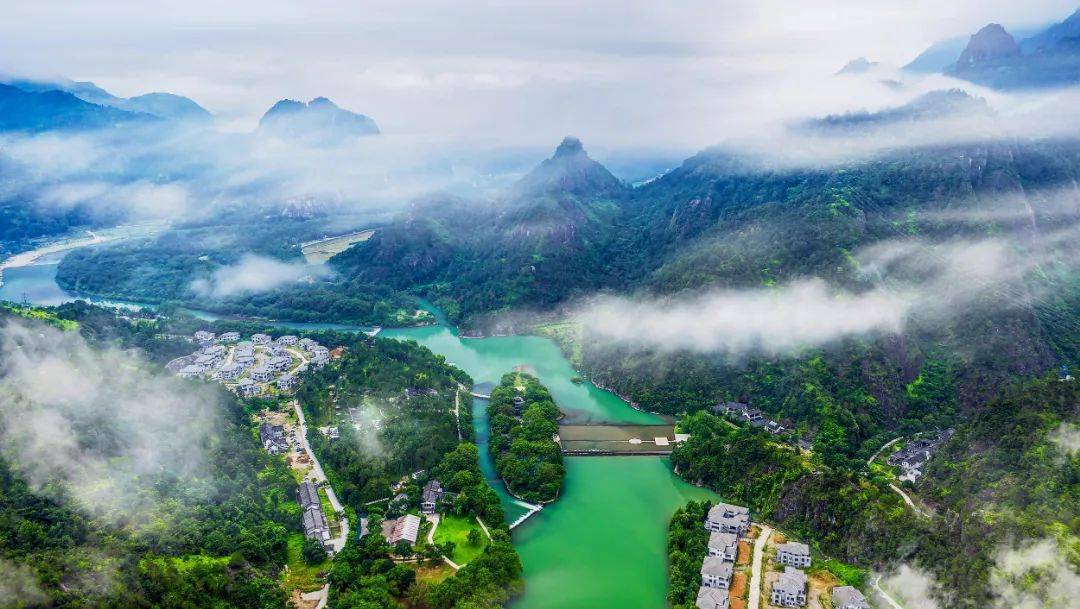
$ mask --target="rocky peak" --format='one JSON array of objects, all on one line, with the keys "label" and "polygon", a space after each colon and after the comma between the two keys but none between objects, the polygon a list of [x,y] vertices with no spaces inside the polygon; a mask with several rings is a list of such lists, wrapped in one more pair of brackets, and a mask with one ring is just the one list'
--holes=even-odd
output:
[{"label": "rocky peak", "polygon": [[573,195],[581,197],[611,196],[623,191],[625,186],[601,164],[589,157],[579,139],[567,136],[558,146],[553,155],[520,180],[512,190],[517,195]]},{"label": "rocky peak", "polygon": [[555,159],[568,157],[580,154],[584,155],[585,153],[582,142],[578,138],[571,136],[566,136],[558,146],[555,151],[553,157]]},{"label": "rocky peak", "polygon": [[981,29],[971,37],[955,66],[957,70],[975,67],[980,64],[1002,58],[1011,57],[1020,55],[1020,47],[1013,37],[1000,24],[992,23]]}]

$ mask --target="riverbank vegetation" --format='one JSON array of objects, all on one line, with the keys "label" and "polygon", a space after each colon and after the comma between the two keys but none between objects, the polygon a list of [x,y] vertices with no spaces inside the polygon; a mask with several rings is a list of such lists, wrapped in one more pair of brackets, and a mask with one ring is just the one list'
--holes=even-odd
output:
[{"label": "riverbank vegetation", "polygon": [[499,385],[492,390],[488,406],[490,437],[490,449],[498,472],[512,494],[534,503],[554,501],[561,490],[565,473],[561,450],[553,438],[558,432],[559,410],[549,392],[535,377],[524,373],[510,373],[503,376]]},{"label": "riverbank vegetation", "polygon": [[710,533],[703,526],[708,510],[712,504],[707,501],[692,501],[677,509],[669,523],[667,535],[668,565],[668,602],[672,609],[695,609],[698,590],[701,584],[701,577],[700,573],[702,561],[707,553],[708,542]]}]

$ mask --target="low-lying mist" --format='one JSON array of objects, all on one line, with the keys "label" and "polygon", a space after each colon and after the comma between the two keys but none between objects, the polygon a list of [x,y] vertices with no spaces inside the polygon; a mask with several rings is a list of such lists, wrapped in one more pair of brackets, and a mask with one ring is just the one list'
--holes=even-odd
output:
[{"label": "low-lying mist", "polygon": [[[1018,307],[1045,304],[1060,287],[1051,276],[1076,272],[1075,260],[1080,251],[1080,199],[1074,191],[1029,194],[1044,199],[1037,214],[1017,196],[1008,196],[974,205],[958,206],[950,211],[928,213],[925,218],[940,230],[943,222],[951,222],[950,236],[910,236],[880,240],[853,252],[844,274],[851,279],[846,285],[831,284],[818,277],[807,277],[768,287],[689,289],[670,295],[601,295],[578,305],[571,316],[581,322],[590,341],[606,341],[632,348],[721,353],[736,357],[752,354],[790,354],[853,337],[868,337],[902,333],[911,322],[938,324],[963,316],[969,306]],[[1025,281],[1035,273],[1040,281]]]},{"label": "low-lying mist", "polygon": [[222,422],[221,397],[208,387],[183,382],[151,367],[132,352],[92,347],[77,333],[10,322],[0,330],[0,441],[4,456],[35,491],[117,525],[137,527],[150,526],[167,496],[158,491],[183,478],[183,488],[176,490],[188,498],[212,497],[216,486],[206,477],[207,456]]}]

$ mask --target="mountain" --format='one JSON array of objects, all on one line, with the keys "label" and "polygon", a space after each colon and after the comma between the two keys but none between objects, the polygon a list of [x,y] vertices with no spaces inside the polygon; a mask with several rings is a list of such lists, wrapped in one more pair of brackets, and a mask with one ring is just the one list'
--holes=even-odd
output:
[{"label": "mountain", "polygon": [[213,116],[204,108],[189,98],[168,93],[154,92],[116,101],[109,105],[133,112],[139,112],[174,121],[190,121],[207,122],[212,120]]},{"label": "mountain", "polygon": [[954,65],[957,59],[967,45],[969,39],[965,37],[955,37],[936,42],[926,49],[910,62],[903,66],[903,70],[916,73],[940,73],[944,72]]},{"label": "mountain", "polygon": [[380,133],[375,121],[367,116],[342,109],[325,97],[318,97],[307,103],[286,99],[276,102],[260,119],[258,131],[286,138],[298,138],[331,141],[349,137],[375,135]]},{"label": "mountain", "polygon": [[1016,57],[1021,54],[1019,46],[1013,37],[999,24],[992,23],[985,26],[972,36],[957,61],[953,69],[958,72],[969,69],[977,68],[988,63],[1003,59]]},{"label": "mountain", "polygon": [[1052,26],[1018,44],[1013,36],[998,24],[987,25],[972,37],[955,64],[946,71],[950,75],[996,89],[1012,89],[1071,86],[1080,83],[1080,37],[1076,34],[1080,26],[1080,16],[1075,13],[1063,22]]},{"label": "mountain", "polygon": [[378,230],[371,239],[336,256],[330,262],[345,274],[375,283],[386,283],[398,287],[427,285],[430,295],[454,317],[499,310],[519,303],[547,307],[605,284],[622,261],[604,258],[603,253],[619,235],[616,228],[623,203],[631,191],[598,162],[590,158],[579,140],[568,137],[541,163],[498,197],[488,201],[467,202],[440,196],[416,204],[400,221]]},{"label": "mountain", "polygon": [[948,89],[928,92],[901,106],[874,112],[865,111],[831,115],[806,121],[799,126],[803,129],[823,135],[845,135],[867,130],[917,122],[963,116],[990,115],[992,110],[983,98],[977,98],[960,89]]},{"label": "mountain", "polygon": [[851,74],[860,74],[868,71],[879,65],[879,62],[871,62],[865,57],[860,57],[850,61],[841,68],[837,73],[837,75]]},{"label": "mountain", "polygon": [[1064,43],[1068,45],[1073,43],[1080,35],[1080,8],[1062,22],[1052,25],[1036,35],[1023,39],[1020,44],[1020,48],[1025,54],[1054,52]]},{"label": "mountain", "polygon": [[209,121],[213,116],[198,104],[189,98],[169,93],[154,92],[129,98],[118,97],[88,81],[75,81],[68,79],[41,80],[20,78],[6,78],[0,82],[27,92],[39,93],[56,90],[68,93],[84,101],[94,104],[111,107],[130,112],[147,114],[172,121]]},{"label": "mountain", "polygon": [[30,92],[41,92],[56,90],[67,92],[85,101],[101,105],[111,105],[120,99],[89,81],[75,81],[67,79],[42,80],[19,78],[12,78],[1,81],[5,84]]},{"label": "mountain", "polygon": [[559,144],[551,158],[545,160],[537,167],[521,179],[512,189],[513,196],[522,197],[558,194],[580,197],[613,196],[625,191],[626,187],[605,167],[588,156],[580,140],[568,136]]},{"label": "mountain", "polygon": [[57,90],[37,92],[28,91],[9,85],[0,84],[0,131],[38,132],[54,130],[77,130],[96,129],[126,125],[154,123],[158,118],[148,114],[126,111],[85,101],[70,93]]}]

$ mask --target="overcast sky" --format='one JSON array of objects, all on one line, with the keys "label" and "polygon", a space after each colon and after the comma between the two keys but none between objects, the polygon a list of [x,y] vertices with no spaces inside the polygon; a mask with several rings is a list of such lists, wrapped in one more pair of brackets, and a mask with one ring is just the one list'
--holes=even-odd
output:
[{"label": "overcast sky", "polygon": [[157,89],[188,95],[218,115],[224,129],[247,130],[276,99],[327,96],[345,107],[374,117],[385,132],[496,139],[526,145],[552,144],[569,132],[599,146],[630,147],[638,144],[693,149],[717,142],[731,130],[800,101],[816,112],[851,96],[841,89],[823,94],[806,79],[826,79],[848,60],[861,55],[898,65],[907,62],[936,39],[969,34],[992,20],[1013,28],[1059,21],[1077,8],[1077,0],[823,0],[617,2],[612,0],[466,1],[226,1],[97,0],[90,2],[0,0],[0,72],[91,80],[123,97]]}]

